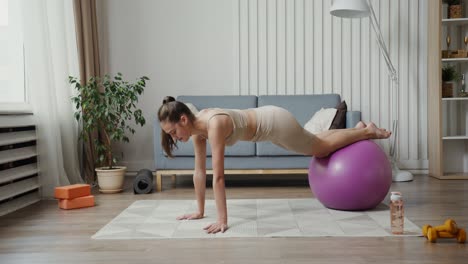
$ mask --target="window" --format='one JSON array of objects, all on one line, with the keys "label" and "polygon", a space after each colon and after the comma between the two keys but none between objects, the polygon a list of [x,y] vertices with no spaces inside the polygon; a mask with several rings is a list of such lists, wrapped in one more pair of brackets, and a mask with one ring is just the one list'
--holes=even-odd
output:
[{"label": "window", "polygon": [[21,10],[21,1],[13,0],[0,0],[0,106],[0,110],[9,110],[8,107],[19,108],[16,105],[28,103],[28,98],[25,83],[23,32]]}]

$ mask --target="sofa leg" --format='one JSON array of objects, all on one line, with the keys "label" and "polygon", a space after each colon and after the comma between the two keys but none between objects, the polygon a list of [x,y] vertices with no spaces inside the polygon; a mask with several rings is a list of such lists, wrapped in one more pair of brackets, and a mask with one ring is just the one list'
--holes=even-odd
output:
[{"label": "sofa leg", "polygon": [[161,172],[155,172],[154,175],[156,179],[155,178],[156,186],[156,190],[157,192],[161,192],[162,190],[162,176]]},{"label": "sofa leg", "polygon": [[172,186],[174,188],[176,188],[176,185],[177,179],[175,174],[173,174],[172,176],[171,174]]}]

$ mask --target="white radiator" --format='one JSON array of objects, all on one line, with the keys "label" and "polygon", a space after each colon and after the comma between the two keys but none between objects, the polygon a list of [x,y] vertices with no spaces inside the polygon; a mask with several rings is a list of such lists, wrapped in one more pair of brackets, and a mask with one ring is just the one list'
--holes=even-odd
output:
[{"label": "white radiator", "polygon": [[0,216],[7,214],[36,202],[40,200],[40,188],[37,162],[36,135],[35,124],[33,115],[0,115]]}]

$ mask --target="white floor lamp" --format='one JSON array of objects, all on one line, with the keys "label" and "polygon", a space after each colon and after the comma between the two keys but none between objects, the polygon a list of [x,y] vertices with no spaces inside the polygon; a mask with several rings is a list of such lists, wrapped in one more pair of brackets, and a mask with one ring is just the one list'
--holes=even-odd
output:
[{"label": "white floor lamp", "polygon": [[391,112],[393,121],[392,124],[392,136],[390,139],[390,159],[392,166],[392,179],[397,182],[404,181],[409,181],[413,180],[413,175],[409,172],[400,170],[397,165],[397,155],[396,148],[397,144],[398,118],[396,103],[398,99],[398,75],[390,59],[389,53],[381,33],[379,24],[372,6],[369,0],[332,0],[332,5],[330,11],[331,14],[338,17],[347,18],[358,18],[369,17],[373,29],[376,35],[378,45],[387,65],[390,78],[391,78],[391,86],[390,88],[391,94],[390,98],[391,102]]}]

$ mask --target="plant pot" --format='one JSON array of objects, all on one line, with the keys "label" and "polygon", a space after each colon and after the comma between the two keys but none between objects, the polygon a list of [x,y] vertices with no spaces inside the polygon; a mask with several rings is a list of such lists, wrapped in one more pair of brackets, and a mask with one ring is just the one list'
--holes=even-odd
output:
[{"label": "plant pot", "polygon": [[452,19],[458,18],[462,18],[462,5],[450,5],[449,8],[449,18]]},{"label": "plant pot", "polygon": [[442,85],[442,96],[443,98],[448,97],[454,97],[454,83],[452,82],[443,82]]},{"label": "plant pot", "polygon": [[108,167],[100,167],[95,169],[98,179],[99,191],[103,193],[116,193],[121,192],[123,188],[124,178],[126,170],[126,167],[121,167],[117,166],[112,169],[108,169]]}]

